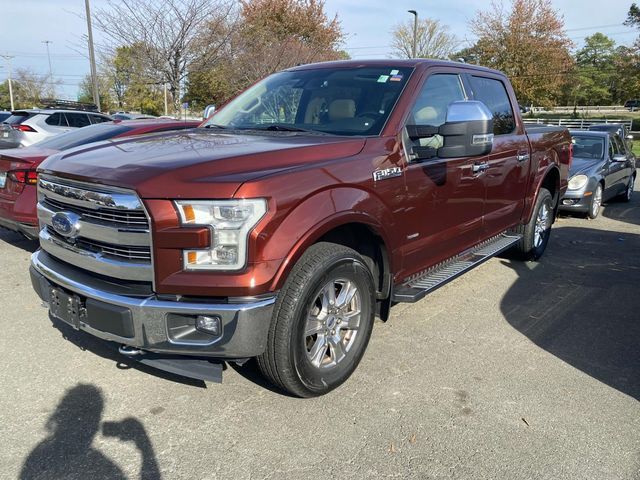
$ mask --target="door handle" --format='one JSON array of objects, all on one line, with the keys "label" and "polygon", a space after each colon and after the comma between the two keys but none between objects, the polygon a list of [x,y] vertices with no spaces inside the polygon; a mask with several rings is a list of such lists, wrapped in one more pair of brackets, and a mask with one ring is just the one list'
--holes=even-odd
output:
[{"label": "door handle", "polygon": [[479,164],[473,164],[472,168],[472,172],[475,174],[482,173],[488,169],[490,164],[486,163],[481,163]]},{"label": "door handle", "polygon": [[524,162],[530,159],[530,155],[527,151],[526,153],[518,153],[516,158],[518,162]]}]

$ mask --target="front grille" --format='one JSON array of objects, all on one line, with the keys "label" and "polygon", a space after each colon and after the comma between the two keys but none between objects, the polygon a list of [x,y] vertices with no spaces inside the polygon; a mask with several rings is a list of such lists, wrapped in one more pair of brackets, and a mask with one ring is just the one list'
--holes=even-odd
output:
[{"label": "front grille", "polygon": [[99,209],[92,209],[75,205],[71,205],[51,198],[45,198],[44,203],[54,209],[59,210],[71,211],[79,214],[85,218],[89,218],[109,223],[110,222],[148,228],[148,222],[144,211],[128,211],[109,209],[103,207]]},{"label": "front grille", "polygon": [[52,227],[46,226],[47,233],[61,242],[66,242],[77,248],[111,257],[115,257],[119,259],[126,259],[135,262],[143,261],[141,262],[151,262],[151,252],[149,247],[131,246],[114,245],[95,240],[91,240],[80,238],[70,242],[64,237],[55,232]]},{"label": "front grille", "polygon": [[148,216],[135,192],[124,189],[73,181],[40,174],[38,185],[38,217],[42,227],[40,238],[42,248],[50,254],[66,262],[94,273],[118,279],[148,282],[153,280],[151,243]]}]

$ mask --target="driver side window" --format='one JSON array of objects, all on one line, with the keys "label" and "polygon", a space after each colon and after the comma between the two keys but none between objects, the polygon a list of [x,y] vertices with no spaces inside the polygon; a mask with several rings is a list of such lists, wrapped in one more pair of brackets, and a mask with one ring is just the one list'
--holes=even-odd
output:
[{"label": "driver side window", "polygon": [[[416,125],[426,125],[438,127],[445,123],[448,106],[453,102],[467,100],[459,74],[434,74],[427,79],[411,111],[408,123]],[[443,140],[440,135],[434,135],[433,137],[423,138],[416,142],[419,146],[424,147],[438,148],[442,146]]]}]

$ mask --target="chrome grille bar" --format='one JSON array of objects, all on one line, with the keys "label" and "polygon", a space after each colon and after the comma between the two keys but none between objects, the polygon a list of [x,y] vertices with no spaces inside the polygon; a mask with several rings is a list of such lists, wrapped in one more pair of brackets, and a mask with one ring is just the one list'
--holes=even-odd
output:
[{"label": "chrome grille bar", "polygon": [[[50,254],[66,262],[91,272],[122,280],[153,281],[151,243],[148,218],[143,205],[135,192],[120,188],[79,182],[42,174],[38,182],[38,217],[41,225],[40,238],[41,247]],[[72,227],[66,232],[57,222],[60,218],[63,222],[73,218]]]}]

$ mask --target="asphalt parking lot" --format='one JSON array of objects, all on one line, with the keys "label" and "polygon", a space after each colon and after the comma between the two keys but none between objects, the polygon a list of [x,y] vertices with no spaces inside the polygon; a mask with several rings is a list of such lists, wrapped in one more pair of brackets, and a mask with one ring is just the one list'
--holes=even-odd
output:
[{"label": "asphalt parking lot", "polygon": [[640,197],[639,193],[630,204],[610,203],[596,221],[562,216],[554,228],[549,248],[542,262],[531,265],[498,257],[415,304],[396,306],[388,323],[377,322],[365,359],[346,385],[322,398],[303,400],[283,396],[262,383],[253,365],[227,368],[223,384],[206,384],[184,380],[143,367],[126,367],[96,341],[62,326],[52,324],[30,286],[27,268],[35,244],[5,231],[0,234],[0,352],[4,355],[0,372],[0,478],[138,479],[293,479],[297,478],[542,479],[640,479]]}]

